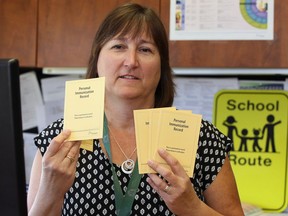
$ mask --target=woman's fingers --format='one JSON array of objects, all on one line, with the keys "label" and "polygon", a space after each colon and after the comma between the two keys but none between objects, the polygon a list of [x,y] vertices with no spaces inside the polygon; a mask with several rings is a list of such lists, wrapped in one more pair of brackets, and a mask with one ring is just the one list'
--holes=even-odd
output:
[{"label": "woman's fingers", "polygon": [[64,159],[65,160],[70,160],[68,161],[72,164],[77,162],[79,155],[80,148],[81,142],[82,141],[75,141],[70,143],[73,143],[70,149],[67,153]]},{"label": "woman's fingers", "polygon": [[169,154],[166,150],[162,149],[160,149],[159,148],[158,153],[166,162],[170,167],[172,172],[177,175],[180,176],[187,176],[187,175],[184,169],[177,159]]},{"label": "woman's fingers", "polygon": [[[187,187],[192,188],[191,183],[189,178],[184,169],[177,159],[175,158],[166,151],[163,149],[159,149],[158,152],[161,157],[165,160],[168,165],[164,165],[157,162],[153,160],[148,160],[148,164],[152,169],[156,171],[157,174],[148,174],[149,178],[147,180],[150,185],[160,194],[160,196],[165,197],[170,194],[176,195],[175,190],[176,188],[177,190],[177,194],[181,193],[186,190],[185,188]],[[159,175],[157,175],[160,174],[160,178]]]},{"label": "woman's fingers", "polygon": [[148,161],[148,165],[154,170],[158,173],[167,181],[171,184],[175,184],[177,183],[177,179],[175,176],[181,177],[185,178],[188,177],[184,169],[179,162],[179,161],[172,156],[166,151],[163,149],[159,149],[158,152],[161,157],[165,160],[169,167],[162,165],[152,160]]},{"label": "woman's fingers", "polygon": [[154,190],[156,190],[158,194],[162,197],[166,194],[170,193],[172,187],[169,183],[164,180],[163,180],[158,176],[155,174],[148,174],[149,178],[147,178],[147,181]]},{"label": "woman's fingers", "polygon": [[53,138],[44,156],[44,158],[50,160],[49,158],[54,158],[55,163],[61,163],[59,162],[67,161],[68,165],[71,164],[76,163],[78,159],[79,155],[79,151],[81,142],[79,141],[66,141],[72,132],[69,130],[63,130],[60,134]]},{"label": "woman's fingers", "polygon": [[159,174],[148,174],[147,182],[149,183],[152,188],[156,190],[158,194],[162,197],[169,209],[176,214],[185,210],[180,206],[185,206],[190,207],[194,200],[198,200],[189,177],[188,176],[179,161],[163,149],[159,149],[158,152],[161,157],[165,160],[168,165],[164,165],[152,160],[148,161],[148,165]]},{"label": "woman's fingers", "polygon": [[60,148],[65,141],[70,136],[71,132],[70,130],[63,130],[60,134],[53,138],[49,146],[48,145],[48,149],[46,153],[44,154],[48,157],[52,157],[57,153],[59,152]]}]

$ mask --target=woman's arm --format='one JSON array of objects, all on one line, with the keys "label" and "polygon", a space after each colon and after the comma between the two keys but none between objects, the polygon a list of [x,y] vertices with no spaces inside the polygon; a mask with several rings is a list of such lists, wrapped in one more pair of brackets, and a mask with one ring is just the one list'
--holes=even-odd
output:
[{"label": "woman's arm", "polygon": [[239,197],[236,183],[231,165],[227,155],[221,170],[218,174],[216,178],[208,188],[204,191],[204,195],[207,205],[221,213],[225,215],[233,215],[237,216],[240,215],[244,215]]},{"label": "woman's arm", "polygon": [[[75,178],[76,165],[79,155],[80,142],[72,142],[64,141],[70,136],[70,131],[63,131],[51,141],[46,153],[42,156],[39,150],[37,152],[33,163],[30,180],[28,194],[28,211],[30,216],[35,215],[61,215],[61,211],[65,194],[71,186]],[[67,157],[69,155],[70,159]]]}]

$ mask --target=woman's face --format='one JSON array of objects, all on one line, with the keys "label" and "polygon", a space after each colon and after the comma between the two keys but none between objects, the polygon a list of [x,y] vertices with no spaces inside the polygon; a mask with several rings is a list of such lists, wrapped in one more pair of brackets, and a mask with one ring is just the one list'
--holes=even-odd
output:
[{"label": "woman's face", "polygon": [[119,97],[125,99],[141,99],[154,102],[154,97],[157,86],[160,79],[161,71],[161,64],[159,52],[153,40],[149,37],[145,35],[132,39],[128,36],[122,37],[114,37],[104,45],[100,52],[97,66],[99,77],[105,77],[106,81],[106,96],[111,97]]}]

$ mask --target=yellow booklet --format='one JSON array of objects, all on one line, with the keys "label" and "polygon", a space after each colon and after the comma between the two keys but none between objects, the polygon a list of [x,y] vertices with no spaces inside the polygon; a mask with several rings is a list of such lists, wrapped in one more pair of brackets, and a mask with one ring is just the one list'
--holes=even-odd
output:
[{"label": "yellow booklet", "polygon": [[81,143],[80,148],[85,149],[88,151],[93,152],[93,141],[95,140],[92,139],[88,139],[90,140],[82,140]]},{"label": "yellow booklet", "polygon": [[[189,177],[192,177],[194,169],[196,154],[198,146],[198,141],[200,129],[201,124],[202,116],[197,114],[193,114],[186,111],[173,111],[161,110],[160,121],[158,132],[158,144],[157,148],[162,148],[177,159],[183,167]],[[158,162],[165,166],[169,167],[166,163],[164,159],[161,158],[158,153],[155,153],[154,159]]]},{"label": "yellow booklet", "polygon": [[149,158],[148,144],[150,139],[150,119],[151,111],[150,109],[146,109],[144,110],[134,110],[135,133],[136,139],[136,144],[138,151],[137,149],[138,165],[139,173],[147,173],[150,171],[150,167],[146,164]]},{"label": "yellow booklet", "polygon": [[[64,117],[64,129],[68,129],[71,130],[71,136],[67,139],[71,141],[76,140],[87,140],[98,139],[103,137],[103,129],[104,107],[105,77],[97,78],[78,80],[66,81],[65,92]],[[84,148],[91,150],[91,146]]]},{"label": "yellow booklet", "polygon": [[157,152],[158,147],[158,143],[159,127],[162,122],[160,120],[161,111],[163,110],[167,110],[176,111],[176,108],[174,107],[169,107],[167,108],[161,108],[155,109],[151,112],[150,119],[150,134],[149,151],[149,159],[153,159],[155,154],[155,152]]}]

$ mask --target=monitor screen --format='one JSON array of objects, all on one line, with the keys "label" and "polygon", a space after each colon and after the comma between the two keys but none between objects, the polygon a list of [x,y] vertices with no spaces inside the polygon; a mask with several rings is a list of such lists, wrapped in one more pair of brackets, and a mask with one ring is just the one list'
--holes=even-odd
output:
[{"label": "monitor screen", "polygon": [[0,214],[5,215],[18,216],[27,215],[26,194],[25,174],[24,153],[24,147],[22,129],[21,107],[20,94],[19,67],[19,62],[15,59],[0,59],[0,134],[1,139],[0,146],[0,171],[1,175],[0,180]]}]

